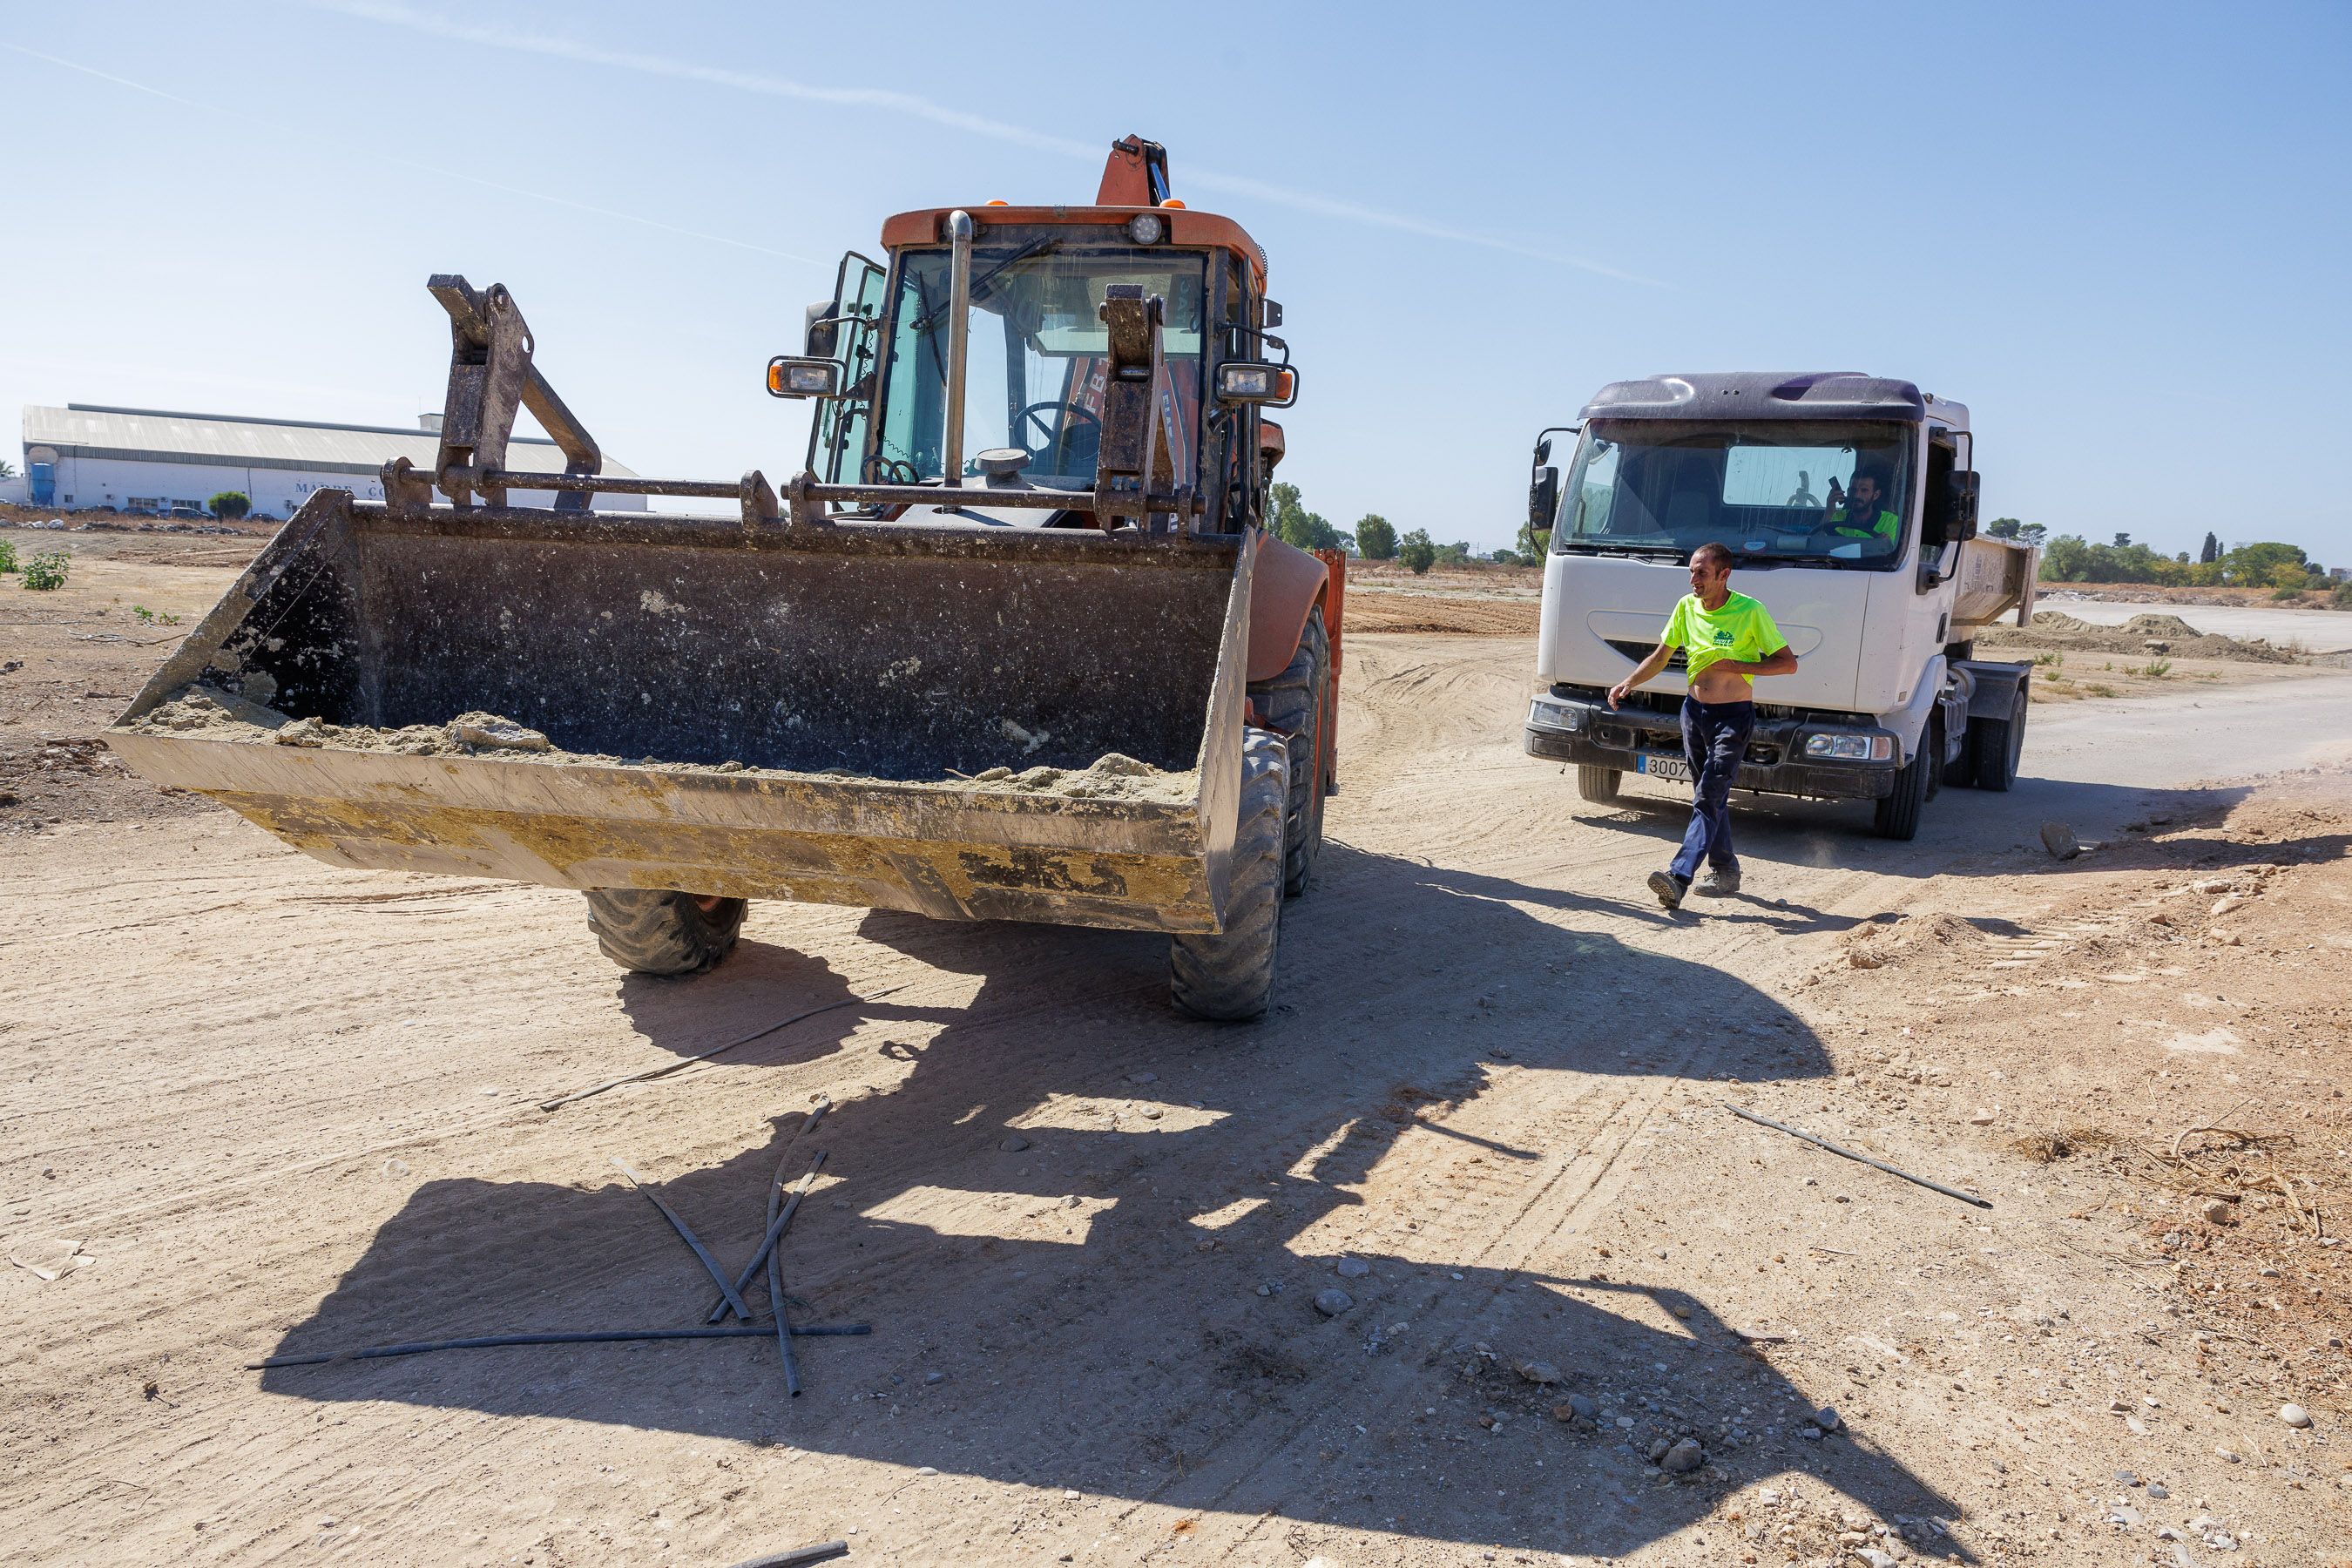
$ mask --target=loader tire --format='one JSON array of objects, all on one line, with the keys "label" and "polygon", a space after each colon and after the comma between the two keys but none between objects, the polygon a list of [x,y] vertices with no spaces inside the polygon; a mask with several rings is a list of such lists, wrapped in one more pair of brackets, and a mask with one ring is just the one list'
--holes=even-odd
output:
[{"label": "loader tire", "polygon": [[685,976],[698,973],[721,960],[736,944],[748,903],[738,898],[704,899],[683,891],[625,889],[588,889],[589,922],[605,956],[625,969],[646,974]]},{"label": "loader tire", "polygon": [[1303,891],[1321,844],[1324,794],[1322,765],[1328,742],[1329,644],[1320,606],[1311,610],[1296,653],[1281,675],[1250,689],[1265,727],[1288,736],[1289,782],[1285,824],[1285,896],[1293,898]]},{"label": "loader tire", "polygon": [[1577,770],[1578,791],[1581,798],[1591,803],[1605,803],[1616,801],[1620,796],[1623,774],[1621,770],[1593,765],[1579,764]]},{"label": "loader tire", "polygon": [[1238,1023],[1259,1017],[1266,1009],[1274,979],[1284,886],[1284,824],[1289,791],[1288,748],[1285,736],[1251,728],[1244,731],[1241,798],[1222,933],[1181,933],[1171,940],[1171,996],[1175,1010],[1194,1019]]},{"label": "loader tire", "polygon": [[1970,721],[1966,736],[1976,788],[1994,792],[2006,792],[2013,785],[2018,771],[2028,713],[2029,698],[2022,684],[2015,694],[2008,718],[1979,717]]}]

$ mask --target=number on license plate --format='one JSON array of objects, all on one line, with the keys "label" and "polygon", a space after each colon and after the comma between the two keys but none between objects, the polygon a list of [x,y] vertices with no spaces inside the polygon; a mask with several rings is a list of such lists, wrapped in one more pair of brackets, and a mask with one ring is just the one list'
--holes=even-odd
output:
[{"label": "number on license plate", "polygon": [[1687,763],[1685,759],[1645,754],[1642,759],[1641,770],[1645,775],[1689,783],[1692,776]]}]

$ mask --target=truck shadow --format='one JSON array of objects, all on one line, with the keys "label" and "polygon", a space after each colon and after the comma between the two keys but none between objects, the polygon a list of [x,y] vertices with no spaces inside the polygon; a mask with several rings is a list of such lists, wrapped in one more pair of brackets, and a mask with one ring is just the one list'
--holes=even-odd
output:
[{"label": "truck shadow", "polygon": [[[1736,792],[1732,797],[1734,839],[1754,892],[1768,892],[1769,868],[1773,865],[1865,869],[1895,877],[2015,875],[2053,867],[2038,837],[2043,822],[2064,822],[2084,839],[2122,843],[2128,827],[2159,816],[2178,823],[2218,817],[2248,795],[2247,787],[2156,788],[2062,780],[2020,778],[2011,792],[1993,793],[1947,785],[1925,805],[1916,839],[1897,843],[1874,837],[1869,803],[1817,801]],[[1580,820],[1650,838],[1658,845],[1660,865],[1670,858],[1689,818],[1689,794],[1645,784],[1639,795],[1628,790],[1613,806],[1580,803]]]},{"label": "truck shadow", "polygon": [[[1657,1075],[1781,1079],[1825,1073],[1822,1045],[1772,1000],[1718,971],[1626,947],[1577,920],[1607,901],[1331,846],[1287,938],[1276,1013],[1259,1024],[1211,1030],[1167,1016],[1164,941],[1116,932],[950,924],[874,911],[858,932],[939,976],[972,976],[978,989],[962,1007],[855,1003],[730,1054],[732,1091],[750,1082],[779,1107],[762,1142],[718,1156],[664,1149],[664,1098],[719,1092],[699,1074],[566,1110],[604,1130],[571,1183],[453,1179],[421,1184],[278,1354],[466,1334],[698,1323],[716,1292],[646,1199],[613,1178],[602,1155],[625,1155],[731,1268],[755,1247],[769,1183],[831,1155],[783,1252],[796,1321],[870,1321],[872,1337],[796,1341],[808,1396],[788,1401],[771,1341],[525,1348],[268,1370],[262,1386],[279,1395],[610,1423],[1091,1493],[1204,1513],[1538,1551],[1616,1555],[1706,1519],[1731,1489],[1801,1469],[1881,1515],[1952,1520],[1956,1509],[1866,1435],[1799,1442],[1796,1419],[1830,1396],[1768,1363],[1701,1299],[1662,1280],[1577,1279],[1549,1268],[1568,1203],[1593,1178],[1580,1145],[1625,1120],[1625,1100]],[[850,995],[848,981],[820,961],[753,946],[704,982],[623,996],[635,1023],[684,1055],[742,1026]],[[847,1094],[802,1139],[810,1090],[793,1064],[854,1054],[873,1090]],[[1707,1464],[1675,1479],[1648,1462],[1649,1448],[1688,1433],[1707,1445]],[[1328,1318],[1313,1302],[1346,1256],[1350,1305]],[[1510,1093],[1520,1073],[1562,1074],[1570,1098]],[[1552,1417],[1571,1392],[1601,1407],[1599,1426]],[[741,963],[767,1005],[708,983]],[[1539,1386],[1512,1370],[1528,1359],[1557,1363],[1564,1384]],[[1044,1560],[1086,1538],[1003,1545]],[[807,1500],[812,1531],[846,1525]],[[1635,1000],[1667,995],[1676,1007],[1655,1016]],[[673,1139],[709,1125],[679,1110]]]}]

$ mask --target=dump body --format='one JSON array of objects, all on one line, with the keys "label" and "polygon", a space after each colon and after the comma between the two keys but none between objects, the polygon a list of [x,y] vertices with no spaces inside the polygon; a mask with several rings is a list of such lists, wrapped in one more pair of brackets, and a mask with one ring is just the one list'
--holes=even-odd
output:
[{"label": "dump body", "polygon": [[[402,513],[322,490],[295,516],[109,731],[112,746],[147,778],[210,795],[299,848],[339,866],[499,877],[576,889],[635,887],[899,909],[946,918],[1027,920],[1171,931],[1217,931],[1234,831],[1254,536],[1111,536],[1089,531],[478,509]],[[467,713],[491,713],[548,738],[544,751],[463,744],[446,726]],[[192,687],[217,696],[218,707],[178,701]]]}]

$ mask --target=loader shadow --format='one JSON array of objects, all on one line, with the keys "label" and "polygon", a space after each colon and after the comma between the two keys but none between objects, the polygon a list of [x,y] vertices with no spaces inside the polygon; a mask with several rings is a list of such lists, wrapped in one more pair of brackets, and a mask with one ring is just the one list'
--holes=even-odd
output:
[{"label": "loader shadow", "polygon": [[[769,1182],[831,1157],[782,1253],[796,1321],[870,1321],[872,1337],[796,1341],[807,1396],[787,1401],[770,1341],[513,1349],[267,1371],[263,1388],[302,1400],[391,1402],[495,1415],[537,1415],[759,1444],[1155,1503],[1206,1514],[1539,1552],[1616,1555],[1707,1519],[1729,1492],[1758,1479],[1803,1469],[1882,1515],[1958,1516],[1903,1460],[1854,1438],[1801,1444],[1784,1413],[1735,1437],[1738,1411],[1805,1411],[1828,1399],[1753,1356],[1704,1300],[1671,1289],[1478,1264],[1504,1215],[1526,1212],[1496,1184],[1539,1184],[1560,1152],[1511,1115],[1509,1074],[1572,1073],[1605,1100],[1610,1079],[1663,1073],[1773,1079],[1825,1073],[1822,1045],[1771,999],[1719,971],[1624,946],[1577,921],[1612,901],[1331,846],[1286,931],[1276,1012],[1259,1024],[1207,1029],[1167,1016],[1164,939],[1050,928],[947,924],[874,911],[859,933],[936,971],[977,976],[978,993],[962,1009],[845,1007],[739,1065],[780,1107],[765,1142],[657,1184],[730,1269],[756,1245]],[[716,1292],[646,1199],[584,1161],[576,1184],[449,1179],[422,1184],[278,1353],[478,1333],[698,1323]],[[765,983],[761,998],[687,985],[629,997],[634,1021],[685,1050],[849,989],[829,967],[772,949],[743,972]],[[870,1058],[875,1092],[843,1099],[806,1140],[791,1064],[844,1047],[855,1024],[881,1017],[908,1026]],[[663,1095],[693,1094],[702,1077],[648,1091],[610,1135],[635,1166],[665,1176]],[[1005,1551],[1045,1560],[1087,1542],[1076,1521],[1043,1520]],[[1707,1466],[1675,1480],[1647,1461],[1650,1446],[1689,1433],[1707,1445]],[[1328,1320],[1312,1305],[1343,1249],[1370,1269],[1346,1281],[1355,1305]],[[1603,1407],[1600,1428],[1551,1417],[1571,1391]],[[1568,1384],[1539,1389],[1510,1370],[1521,1359],[1556,1362]],[[858,1521],[809,1498],[802,1524],[825,1534]],[[1694,1016],[1741,1026],[1675,1031]]]}]

